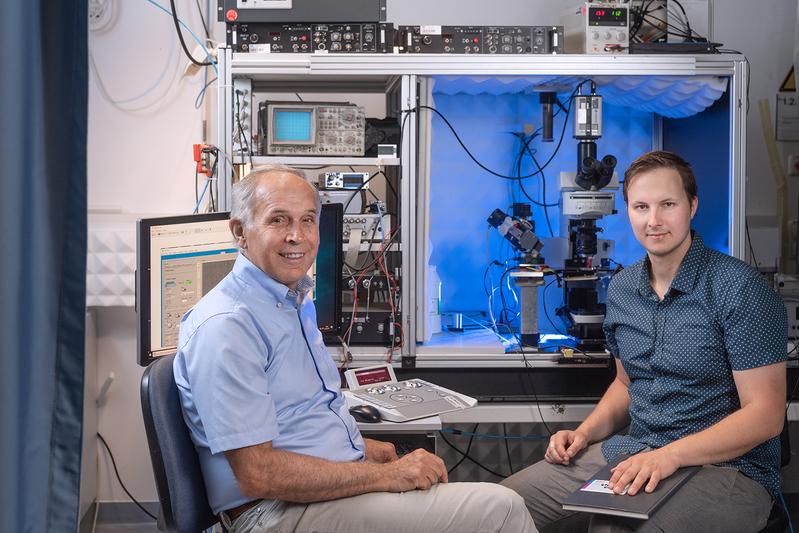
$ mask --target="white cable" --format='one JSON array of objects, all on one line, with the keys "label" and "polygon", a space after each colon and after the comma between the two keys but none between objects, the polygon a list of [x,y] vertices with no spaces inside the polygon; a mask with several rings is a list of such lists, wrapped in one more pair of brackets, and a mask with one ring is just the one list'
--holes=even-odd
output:
[{"label": "white cable", "polygon": [[[174,94],[168,98],[174,87],[181,84],[176,83],[179,73],[180,61],[174,61],[176,55],[174,43],[168,53],[168,58],[163,68],[154,83],[135,96],[124,98],[116,98],[111,95],[105,83],[95,60],[91,46],[89,50],[89,61],[91,69],[94,73],[100,93],[112,106],[121,111],[128,113],[148,112],[153,113],[163,108],[173,100]],[[159,86],[163,84],[169,71],[172,66],[172,71],[162,92],[145,104],[127,106],[122,104],[135,102],[151,95]]]}]

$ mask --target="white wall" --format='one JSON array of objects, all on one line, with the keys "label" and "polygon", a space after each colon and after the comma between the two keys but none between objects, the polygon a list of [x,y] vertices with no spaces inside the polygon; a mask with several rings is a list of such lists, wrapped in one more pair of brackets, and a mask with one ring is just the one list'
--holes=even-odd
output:
[{"label": "white wall", "polygon": [[[181,76],[188,61],[180,50],[172,19],[147,1],[126,2],[111,0],[117,16],[114,23],[102,33],[90,32],[90,51],[96,67],[90,74],[88,159],[88,198],[91,223],[99,218],[91,214],[102,213],[105,220],[111,214],[127,220],[152,214],[186,214],[194,208],[194,164],[192,160],[192,144],[203,142],[203,111],[194,109],[195,98],[202,85],[202,74],[187,79]],[[97,389],[112,371],[116,377],[104,404],[98,407],[98,429],[112,449],[123,481],[134,496],[143,501],[157,501],[143,425],[139,396],[139,381],[143,370],[136,365],[136,315],[132,308],[97,308]],[[106,451],[99,447],[98,501],[129,501],[116,480]],[[178,15],[201,37],[201,25],[194,0],[177,0]],[[123,100],[146,93],[142,98],[114,105],[103,94],[98,83],[98,73],[114,100]],[[193,50],[195,45],[190,35],[186,33],[187,45]],[[207,103],[215,103],[215,92],[210,90]],[[168,0],[156,0],[168,8]],[[199,0],[204,8],[206,0]]]},{"label": "white wall", "polygon": [[[90,50],[108,90],[116,99],[129,98],[156,84],[145,98],[118,106],[146,108],[137,112],[124,111],[110,104],[99,92],[95,72],[90,79],[89,128],[89,204],[90,210],[137,215],[190,212],[194,203],[194,178],[190,144],[202,141],[203,114],[193,108],[202,78],[178,79],[187,61],[180,55],[171,19],[146,1],[127,2],[113,1],[120,17],[106,32],[90,34]],[[762,3],[739,0],[715,0],[714,39],[746,54],[751,61],[750,110],[748,132],[748,211],[753,214],[775,214],[775,188],[766,157],[755,103],[762,98],[770,99],[773,108],[775,92],[791,64],[796,14],[796,0],[770,0]],[[97,357],[98,387],[110,371],[117,375],[105,404],[99,407],[99,429],[115,453],[120,473],[131,492],[143,501],[157,500],[141,419],[138,391],[141,369],[136,366],[135,315],[131,308],[100,308],[97,314]],[[388,0],[388,19],[398,24],[436,23],[465,24],[556,24],[563,7],[576,4],[572,1],[559,2],[557,10],[551,7],[555,2],[544,0],[511,0],[490,4],[475,0]],[[128,499],[118,486],[103,451],[99,463],[98,501],[124,501]],[[193,0],[177,0],[178,11],[196,31],[201,28]],[[163,76],[166,81],[175,76],[179,81],[157,83]],[[786,148],[799,152],[798,144]],[[193,49],[193,42],[187,34],[188,45]],[[207,96],[215,103],[213,91]]]}]

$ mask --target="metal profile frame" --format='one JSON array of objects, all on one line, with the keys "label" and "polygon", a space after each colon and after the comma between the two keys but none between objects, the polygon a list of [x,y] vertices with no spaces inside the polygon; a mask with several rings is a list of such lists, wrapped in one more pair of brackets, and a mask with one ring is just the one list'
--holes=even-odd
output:
[{"label": "metal profile frame", "polygon": [[[730,54],[686,56],[645,55],[605,56],[568,55],[516,56],[450,56],[426,54],[234,54],[224,45],[219,52],[218,113],[218,145],[229,154],[232,146],[232,77],[251,77],[257,90],[260,83],[286,87],[312,87],[330,90],[339,87],[390,87],[399,82],[400,109],[403,114],[414,108],[421,97],[423,104],[430,98],[427,76],[440,75],[510,76],[550,75],[558,76],[616,76],[635,75],[682,76],[715,75],[729,78],[730,109],[729,162],[730,210],[729,230],[731,255],[743,259],[745,255],[745,154],[747,110],[746,91],[748,73],[742,56]],[[427,267],[421,264],[426,258],[429,218],[428,213],[429,125],[422,114],[412,113],[407,120],[400,149],[401,170],[402,264],[403,288],[401,307],[404,315],[402,356],[413,358],[413,364],[426,367],[427,353],[416,358],[417,333],[424,334],[428,303],[425,294]],[[230,161],[223,156],[220,168],[220,205],[227,210],[230,204]],[[363,349],[363,362],[380,360],[383,352],[379,349]],[[654,121],[653,148],[662,144],[661,121],[656,117]],[[429,359],[430,366],[457,365],[457,355],[443,357],[449,361]],[[506,363],[523,367],[522,357]]]},{"label": "metal profile frame", "polygon": [[402,263],[401,267],[403,283],[403,289],[401,295],[401,303],[403,330],[403,345],[402,350],[403,366],[413,366],[415,362],[417,315],[419,311],[416,306],[417,282],[417,272],[416,268],[417,256],[416,244],[417,224],[416,208],[418,154],[417,150],[418,122],[418,114],[414,111],[417,106],[418,98],[417,78],[413,75],[402,76],[400,94],[400,124],[406,124],[401,131],[402,140],[400,158],[403,163],[401,167],[400,202],[401,221]]}]

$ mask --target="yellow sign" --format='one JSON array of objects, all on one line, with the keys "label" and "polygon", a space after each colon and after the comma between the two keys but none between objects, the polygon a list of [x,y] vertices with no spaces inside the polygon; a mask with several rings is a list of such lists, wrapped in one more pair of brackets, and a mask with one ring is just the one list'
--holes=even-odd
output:
[{"label": "yellow sign", "polygon": [[784,79],[779,89],[779,92],[791,92],[797,90],[796,83],[795,71],[793,66],[791,66],[790,70]]}]

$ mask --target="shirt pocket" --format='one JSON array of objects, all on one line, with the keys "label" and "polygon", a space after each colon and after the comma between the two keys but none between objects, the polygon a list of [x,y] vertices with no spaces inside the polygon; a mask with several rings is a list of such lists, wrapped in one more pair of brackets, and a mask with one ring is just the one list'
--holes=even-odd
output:
[{"label": "shirt pocket", "polygon": [[658,370],[665,374],[676,375],[689,382],[713,382],[726,372],[727,368],[725,362],[722,338],[712,325],[697,323],[683,323],[676,326],[673,334],[667,335],[661,355],[656,363]]}]

